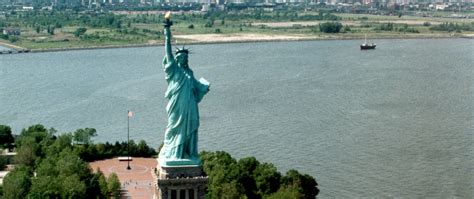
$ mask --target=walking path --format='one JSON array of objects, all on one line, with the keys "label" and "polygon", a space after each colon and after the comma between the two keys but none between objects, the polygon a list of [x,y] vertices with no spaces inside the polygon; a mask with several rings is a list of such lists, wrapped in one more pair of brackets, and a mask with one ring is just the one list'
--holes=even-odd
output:
[{"label": "walking path", "polygon": [[0,41],[0,46],[5,46],[3,47],[11,48],[17,50],[21,50],[25,48],[11,44],[3,42]]}]

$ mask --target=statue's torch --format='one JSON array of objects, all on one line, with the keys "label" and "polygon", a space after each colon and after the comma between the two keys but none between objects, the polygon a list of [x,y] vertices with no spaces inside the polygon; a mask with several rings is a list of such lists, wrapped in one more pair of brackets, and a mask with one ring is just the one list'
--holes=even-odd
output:
[{"label": "statue's torch", "polygon": [[165,17],[165,21],[163,22],[164,26],[165,27],[169,27],[173,25],[173,22],[169,19],[171,19],[171,12],[169,11],[165,14],[164,19]]}]

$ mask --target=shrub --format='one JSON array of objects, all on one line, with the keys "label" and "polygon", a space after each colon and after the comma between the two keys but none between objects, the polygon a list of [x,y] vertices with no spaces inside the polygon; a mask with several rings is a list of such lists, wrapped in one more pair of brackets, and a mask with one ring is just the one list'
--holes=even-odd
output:
[{"label": "shrub", "polygon": [[343,31],[346,32],[350,32],[351,30],[351,28],[347,25],[345,26],[344,27]]},{"label": "shrub", "polygon": [[384,23],[383,25],[382,23],[378,29],[380,30],[387,31],[392,31],[394,27],[393,24],[394,23]]},{"label": "shrub", "polygon": [[321,32],[330,33],[339,33],[342,27],[342,24],[338,22],[327,22],[319,25],[320,30]]},{"label": "shrub", "polygon": [[14,43],[18,41],[20,39],[18,37],[14,36],[9,36],[8,39],[10,42]]},{"label": "shrub", "polygon": [[73,33],[75,37],[80,37],[78,36],[84,35],[87,30],[87,28],[81,27],[79,28],[78,28],[73,32],[75,33]]},{"label": "shrub", "polygon": [[212,20],[208,20],[204,26],[205,27],[209,28],[212,27],[213,27],[214,23],[214,21]]}]

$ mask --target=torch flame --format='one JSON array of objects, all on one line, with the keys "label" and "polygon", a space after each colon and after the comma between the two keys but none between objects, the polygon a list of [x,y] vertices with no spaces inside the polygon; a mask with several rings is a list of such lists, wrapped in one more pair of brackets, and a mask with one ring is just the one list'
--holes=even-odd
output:
[{"label": "torch flame", "polygon": [[164,19],[165,18],[167,20],[171,19],[171,13],[169,10],[165,15]]}]

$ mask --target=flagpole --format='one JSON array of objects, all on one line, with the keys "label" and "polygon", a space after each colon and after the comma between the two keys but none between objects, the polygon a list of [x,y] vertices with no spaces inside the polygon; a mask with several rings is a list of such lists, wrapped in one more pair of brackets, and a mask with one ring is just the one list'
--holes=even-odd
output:
[{"label": "flagpole", "polygon": [[130,160],[130,156],[129,143],[129,128],[130,130],[129,126],[130,112],[131,111],[128,111],[127,116],[127,161],[128,165],[126,169],[129,170],[131,170],[130,163],[129,165]]}]

